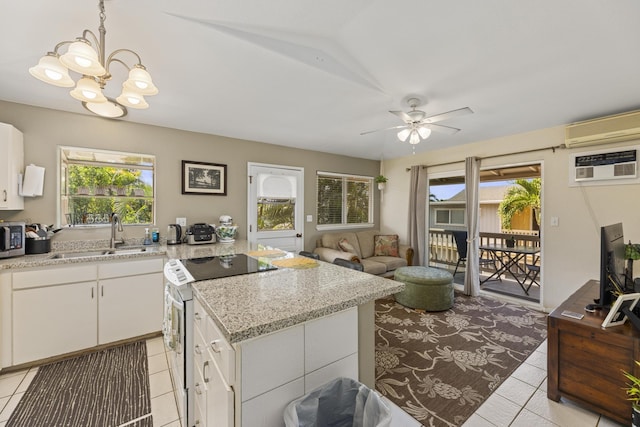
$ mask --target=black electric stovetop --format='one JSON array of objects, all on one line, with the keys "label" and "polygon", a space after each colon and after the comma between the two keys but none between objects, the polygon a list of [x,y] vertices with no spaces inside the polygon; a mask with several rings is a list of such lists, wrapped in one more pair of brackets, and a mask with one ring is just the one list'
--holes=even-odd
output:
[{"label": "black electric stovetop", "polygon": [[233,255],[219,256],[184,259],[179,260],[193,277],[197,281],[214,279],[254,273],[278,269],[269,263],[259,261],[244,254],[237,254]]}]

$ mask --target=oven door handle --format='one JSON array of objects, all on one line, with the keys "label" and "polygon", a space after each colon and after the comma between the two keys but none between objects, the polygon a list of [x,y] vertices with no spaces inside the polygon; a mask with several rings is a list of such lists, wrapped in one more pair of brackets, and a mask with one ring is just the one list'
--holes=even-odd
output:
[{"label": "oven door handle", "polygon": [[171,302],[171,304],[179,310],[184,310],[184,302],[177,300],[167,289],[166,294],[167,299]]}]

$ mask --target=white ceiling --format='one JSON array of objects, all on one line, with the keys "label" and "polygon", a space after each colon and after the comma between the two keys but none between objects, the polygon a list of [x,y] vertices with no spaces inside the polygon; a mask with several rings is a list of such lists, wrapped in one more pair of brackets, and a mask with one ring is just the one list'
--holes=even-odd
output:
[{"label": "white ceiling", "polygon": [[[477,141],[640,108],[640,3],[636,0],[540,0],[536,1],[478,0],[441,1],[429,0],[106,0],[106,51],[127,47],[138,52],[161,93],[148,99],[149,110],[131,110],[123,120],[373,159],[401,157],[412,153],[412,146],[398,141],[393,130],[360,136],[361,132],[402,124],[389,110],[407,110],[406,99],[413,95],[428,101],[420,108],[430,115],[468,106],[476,113],[440,122],[463,130],[454,135],[436,134],[414,147],[419,152]],[[98,0],[32,0],[4,2],[0,16],[0,99],[89,115],[64,89],[45,84],[29,76],[28,69],[59,42],[80,36],[85,28],[98,34]],[[116,98],[127,69],[117,63],[110,66],[115,79],[106,86],[106,95]],[[121,56],[131,63],[134,57]]]}]

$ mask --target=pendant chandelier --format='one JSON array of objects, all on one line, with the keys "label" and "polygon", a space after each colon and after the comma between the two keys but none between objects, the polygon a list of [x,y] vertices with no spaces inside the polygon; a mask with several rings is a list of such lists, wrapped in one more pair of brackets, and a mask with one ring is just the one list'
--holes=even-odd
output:
[{"label": "pendant chandelier", "polygon": [[[52,52],[48,53],[40,59],[37,65],[29,69],[30,74],[42,81],[60,87],[76,87],[69,92],[72,97],[80,101],[86,109],[99,116],[111,118],[120,118],[127,114],[127,107],[137,109],[148,109],[148,104],[144,98],[145,95],[156,95],[158,91],[137,53],[129,49],[118,49],[114,51],[105,59],[105,38],[106,30],[104,24],[106,17],[104,9],[104,0],[99,0],[99,16],[100,20],[99,33],[99,38],[89,30],[85,29],[81,36],[72,41],[63,41],[57,44]],[[115,99],[105,96],[103,91],[108,81],[112,79],[109,67],[114,63],[119,63],[129,70],[128,78],[122,85],[122,93]],[[123,53],[135,56],[137,62],[131,67],[121,58]],[[69,75],[69,70],[79,73],[83,76],[75,83]],[[66,53],[61,55],[59,51],[63,46],[67,47]]]}]

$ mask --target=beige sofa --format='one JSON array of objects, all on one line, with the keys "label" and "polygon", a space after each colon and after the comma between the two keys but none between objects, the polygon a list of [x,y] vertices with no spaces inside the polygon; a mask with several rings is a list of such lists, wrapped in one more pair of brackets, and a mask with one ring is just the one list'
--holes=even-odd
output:
[{"label": "beige sofa", "polygon": [[[398,256],[374,255],[376,236],[385,235],[377,230],[366,230],[368,231],[350,232],[324,233],[317,241],[314,253],[318,254],[321,260],[331,262],[336,258],[341,258],[362,263],[365,272],[376,275],[385,276],[393,276],[394,270],[400,267],[411,265],[413,257],[413,249],[406,245],[398,245]],[[340,247],[341,240],[342,246],[346,246],[350,251]],[[343,244],[346,240],[347,245]]]}]

